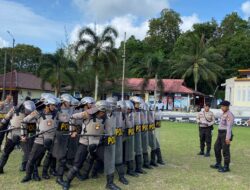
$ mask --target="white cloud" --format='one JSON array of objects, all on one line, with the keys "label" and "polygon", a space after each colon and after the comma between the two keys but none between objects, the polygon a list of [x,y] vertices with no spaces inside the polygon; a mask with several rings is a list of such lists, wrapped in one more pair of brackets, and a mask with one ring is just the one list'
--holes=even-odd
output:
[{"label": "white cloud", "polygon": [[136,15],[137,17],[148,18],[154,16],[159,13],[162,9],[170,7],[169,6],[168,0],[72,0],[74,5],[76,5],[80,10],[83,14],[94,21],[100,22],[112,19],[115,17],[119,17],[130,14],[132,15]]},{"label": "white cloud", "polygon": [[241,9],[244,14],[246,19],[249,17],[250,17],[250,1],[247,1],[243,3],[242,2]]},{"label": "white cloud", "polygon": [[16,37],[16,41],[20,43],[20,39],[24,39],[29,42],[38,41],[45,43],[45,42],[52,43],[56,44],[56,42],[64,38],[64,24],[60,23],[50,20],[35,13],[28,7],[18,3],[4,0],[0,0],[0,23],[1,27],[0,36],[6,36],[7,35],[6,31],[9,30]]},{"label": "white cloud", "polygon": [[9,46],[9,43],[7,41],[0,37],[0,48],[7,47]]},{"label": "white cloud", "polygon": [[[126,31],[127,38],[133,35],[138,39],[142,40],[145,37],[149,27],[148,22],[149,21],[145,21],[140,24],[136,24],[139,18],[131,15],[127,15],[125,16],[117,17],[113,18],[110,22],[107,22],[103,24],[97,24],[96,27],[97,33],[101,32],[104,28],[105,26],[110,25],[116,28],[119,33],[119,36],[116,41],[116,45],[117,47],[121,44],[119,43],[124,40],[124,34]],[[73,42],[77,41],[78,37],[79,29],[80,31],[81,27],[80,25],[76,25],[72,31],[70,35],[70,41]],[[94,23],[90,23],[85,25],[94,29]]]},{"label": "white cloud", "polygon": [[186,32],[184,31],[191,30],[192,30],[193,24],[201,22],[200,21],[200,20],[197,14],[195,13],[194,13],[190,16],[181,16],[182,21],[183,21],[181,25],[180,26],[181,31]]}]

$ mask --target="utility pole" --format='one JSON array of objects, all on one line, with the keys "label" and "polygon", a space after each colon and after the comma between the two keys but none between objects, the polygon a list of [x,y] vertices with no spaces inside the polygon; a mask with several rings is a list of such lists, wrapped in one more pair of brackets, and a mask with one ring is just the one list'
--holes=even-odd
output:
[{"label": "utility pole", "polygon": [[10,95],[12,95],[12,86],[13,78],[13,74],[12,69],[13,71],[14,57],[14,51],[15,43],[15,39],[11,32],[9,31],[6,32],[10,35],[10,36],[12,39],[12,46],[11,61],[11,78],[10,91]]},{"label": "utility pole", "polygon": [[124,99],[124,89],[125,75],[125,71],[126,57],[126,31],[124,34],[123,52],[123,65],[122,80],[122,102]]},{"label": "utility pole", "polygon": [[4,66],[4,70],[3,83],[3,87],[2,100],[4,100],[5,96],[6,81],[6,70],[7,56],[7,52],[5,49],[5,53]]}]

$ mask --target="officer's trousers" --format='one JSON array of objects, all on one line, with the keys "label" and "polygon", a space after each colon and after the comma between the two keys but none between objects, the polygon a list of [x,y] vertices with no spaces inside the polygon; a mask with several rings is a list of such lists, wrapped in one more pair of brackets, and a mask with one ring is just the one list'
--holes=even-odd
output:
[{"label": "officer's trousers", "polygon": [[26,167],[26,175],[29,176],[32,174],[34,167],[37,163],[40,158],[45,154],[46,148],[43,146],[45,145],[34,143],[31,151],[29,155],[29,157]]},{"label": "officer's trousers", "polygon": [[219,164],[221,164],[222,158],[221,150],[222,151],[224,159],[224,163],[225,165],[229,165],[230,163],[230,145],[227,145],[225,141],[226,139],[226,132],[227,134],[226,130],[219,130],[218,132],[218,136],[214,146],[215,155],[216,159],[216,162]]},{"label": "officer's trousers", "polygon": [[199,127],[199,131],[200,143],[200,148],[201,152],[204,152],[205,146],[205,142],[207,147],[207,152],[210,152],[211,148],[212,137],[211,132],[211,128],[209,127]]}]

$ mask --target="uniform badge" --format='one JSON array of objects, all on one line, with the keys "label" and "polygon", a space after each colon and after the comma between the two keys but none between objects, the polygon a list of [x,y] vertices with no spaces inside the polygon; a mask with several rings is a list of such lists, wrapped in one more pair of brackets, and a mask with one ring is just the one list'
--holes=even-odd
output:
[{"label": "uniform badge", "polygon": [[48,120],[47,123],[48,126],[51,126],[52,125],[52,121],[50,120]]},{"label": "uniform badge", "polygon": [[97,131],[98,130],[100,129],[100,124],[99,123],[97,124],[96,125],[95,127]]}]

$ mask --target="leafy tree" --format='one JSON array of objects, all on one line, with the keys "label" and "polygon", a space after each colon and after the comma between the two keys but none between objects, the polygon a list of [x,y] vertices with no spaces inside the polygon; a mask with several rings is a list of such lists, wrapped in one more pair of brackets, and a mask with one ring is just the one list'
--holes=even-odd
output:
[{"label": "leafy tree", "polygon": [[201,78],[208,83],[214,82],[216,85],[218,77],[222,74],[223,68],[219,64],[223,60],[221,55],[217,53],[213,47],[208,47],[206,43],[203,34],[201,37],[194,33],[189,33],[179,38],[176,44],[174,51],[176,64],[174,64],[173,69],[173,76],[177,77],[180,76],[185,79],[191,76],[193,77],[195,91],[198,91],[197,86]]},{"label": "leafy tree", "polygon": [[154,18],[149,21],[149,29],[147,33],[148,36],[145,39],[146,43],[148,43],[154,52],[155,51],[163,51],[165,55],[166,56],[167,56],[171,53],[175,43],[181,33],[179,25],[182,23],[181,19],[179,14],[171,9],[162,9],[160,18]]},{"label": "leafy tree", "polygon": [[91,64],[93,69],[95,73],[95,99],[97,99],[98,92],[98,88],[99,74],[102,69],[104,69],[108,70],[111,64],[113,64],[117,63],[117,60],[115,51],[114,47],[115,43],[115,39],[118,35],[117,31],[113,28],[111,26],[107,26],[100,35],[99,35],[89,27],[83,28],[79,33],[78,41],[75,49],[78,54],[79,65],[81,65],[81,67],[84,63],[88,63]]},{"label": "leafy tree", "polygon": [[42,63],[39,68],[38,76],[42,77],[42,86],[44,86],[45,81],[46,81],[50,82],[55,89],[55,92],[56,96],[59,96],[61,92],[61,89],[62,85],[66,86],[64,85],[70,84],[74,89],[75,83],[74,73],[77,69],[77,67],[76,63],[66,57],[65,58],[64,49],[61,48],[57,50],[55,54],[47,54],[43,56]]}]

